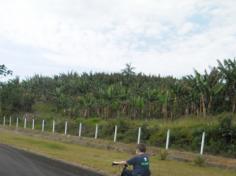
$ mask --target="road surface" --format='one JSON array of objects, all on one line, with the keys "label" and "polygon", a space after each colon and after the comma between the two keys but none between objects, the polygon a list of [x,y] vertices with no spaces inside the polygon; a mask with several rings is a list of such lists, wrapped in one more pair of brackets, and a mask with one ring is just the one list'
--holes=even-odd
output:
[{"label": "road surface", "polygon": [[102,176],[102,175],[80,168],[61,162],[50,159],[37,155],[20,150],[11,147],[6,145],[0,144],[0,176]]}]

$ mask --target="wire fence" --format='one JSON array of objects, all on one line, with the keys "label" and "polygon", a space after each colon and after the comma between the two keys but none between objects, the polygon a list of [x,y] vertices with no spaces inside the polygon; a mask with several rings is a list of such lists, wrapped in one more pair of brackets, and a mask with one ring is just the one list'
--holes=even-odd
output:
[{"label": "wire fence", "polygon": [[[80,123],[78,124],[72,121],[63,121],[47,120],[31,119],[23,117],[4,117],[0,119],[0,124],[5,128],[26,129],[30,129],[40,131],[43,133],[45,132],[52,133],[58,133],[66,135],[98,139],[113,140],[113,142],[138,143],[136,144],[142,143],[146,143],[147,135],[144,128],[141,127],[129,128],[123,126],[115,125],[113,126],[109,125],[97,124],[93,125],[89,124],[84,124]],[[171,147],[171,131],[169,128],[166,132],[166,136],[162,137],[162,141],[159,141],[160,145],[167,150]],[[201,155],[203,156],[206,134],[203,130],[202,134],[199,138],[200,148],[199,150]],[[174,138],[173,141],[174,143]]]}]

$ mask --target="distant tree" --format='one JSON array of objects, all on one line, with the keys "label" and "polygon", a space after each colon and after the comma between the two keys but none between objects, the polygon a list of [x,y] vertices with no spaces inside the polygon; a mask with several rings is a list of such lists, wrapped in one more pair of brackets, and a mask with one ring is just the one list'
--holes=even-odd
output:
[{"label": "distant tree", "polygon": [[4,65],[0,65],[0,76],[2,75],[5,76],[13,74],[12,73],[12,71],[7,69],[7,67],[3,64]]},{"label": "distant tree", "polygon": [[[7,67],[3,64],[4,65],[0,65],[0,78],[3,76],[4,77],[8,75],[11,75],[12,73],[12,71],[7,69]],[[0,113],[2,113],[2,86],[0,83]]]},{"label": "distant tree", "polygon": [[129,63],[126,64],[124,69],[122,69],[122,74],[125,75],[135,75],[134,68],[135,70],[135,67],[131,67],[133,66]]}]

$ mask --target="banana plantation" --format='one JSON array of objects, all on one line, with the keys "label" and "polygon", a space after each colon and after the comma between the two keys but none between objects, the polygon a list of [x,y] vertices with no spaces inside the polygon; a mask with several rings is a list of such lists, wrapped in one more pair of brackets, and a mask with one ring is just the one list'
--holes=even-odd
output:
[{"label": "banana plantation", "polygon": [[[181,78],[177,78],[170,76],[165,77],[150,75],[146,75],[142,73],[136,73],[134,68],[129,64],[119,73],[85,73],[79,74],[75,72],[71,72],[50,77],[37,75],[21,81],[18,77],[9,81],[0,83],[0,115],[9,115],[19,113],[33,113],[32,106],[38,102],[51,104],[55,107],[54,111],[72,118],[83,117],[83,118],[94,117],[98,117],[106,119],[112,119],[121,117],[132,119],[175,119],[182,116],[192,115],[202,117],[209,115],[213,115],[224,112],[236,113],[236,59],[226,59],[223,61],[218,61],[218,65],[203,73],[195,70],[192,75],[187,75]],[[11,71],[7,70],[5,66],[1,64],[0,71],[0,76],[7,76]]]}]

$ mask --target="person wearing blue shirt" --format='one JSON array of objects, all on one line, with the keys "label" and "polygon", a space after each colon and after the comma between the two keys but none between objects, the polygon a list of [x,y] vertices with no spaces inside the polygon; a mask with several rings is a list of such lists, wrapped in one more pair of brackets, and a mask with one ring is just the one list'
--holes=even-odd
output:
[{"label": "person wearing blue shirt", "polygon": [[118,165],[131,165],[133,166],[133,170],[124,170],[123,175],[124,176],[150,176],[149,163],[149,157],[146,153],[146,146],[143,144],[138,144],[136,150],[136,155],[130,159],[126,161],[114,161],[113,164]]}]

